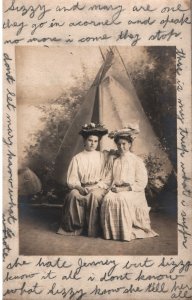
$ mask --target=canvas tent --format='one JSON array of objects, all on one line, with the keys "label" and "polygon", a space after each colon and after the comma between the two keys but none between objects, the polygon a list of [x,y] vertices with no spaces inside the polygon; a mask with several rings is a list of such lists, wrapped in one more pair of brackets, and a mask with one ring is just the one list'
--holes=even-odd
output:
[{"label": "canvas tent", "polygon": [[[95,79],[86,96],[84,101],[72,122],[65,135],[57,155],[55,165],[55,174],[56,180],[62,184],[66,182],[66,175],[69,164],[73,156],[82,150],[83,148],[82,138],[78,134],[83,124],[93,122],[98,122],[104,124],[109,131],[121,128],[127,124],[138,122],[140,129],[140,133],[134,144],[133,151],[138,155],[145,157],[151,153],[159,157],[162,163],[164,175],[170,173],[172,169],[172,165],[167,154],[163,149],[146,115],[138,98],[133,84],[120,54],[117,48],[113,46],[105,55],[102,53],[104,61]],[[101,150],[107,150],[114,149],[115,145],[106,135],[102,140],[101,146]]]}]

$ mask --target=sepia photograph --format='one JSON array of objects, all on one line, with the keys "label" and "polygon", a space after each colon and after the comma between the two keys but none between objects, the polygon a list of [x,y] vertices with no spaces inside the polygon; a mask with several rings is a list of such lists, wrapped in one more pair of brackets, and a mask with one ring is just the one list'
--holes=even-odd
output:
[{"label": "sepia photograph", "polygon": [[139,46],[135,47],[123,46],[45,46],[15,46],[17,121],[18,187],[19,239],[19,255],[42,255],[98,255],[130,255],[178,255],[177,218],[177,125],[176,102],[176,46]]}]

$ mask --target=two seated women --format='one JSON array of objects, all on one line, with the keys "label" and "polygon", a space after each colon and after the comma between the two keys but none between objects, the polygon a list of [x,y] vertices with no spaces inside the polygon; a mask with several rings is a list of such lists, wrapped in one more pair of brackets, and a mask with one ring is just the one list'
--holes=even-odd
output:
[{"label": "two seated women", "polygon": [[98,151],[96,150],[102,137],[109,132],[102,126],[91,123],[83,126],[80,132],[84,141],[84,150],[78,154],[74,156],[69,166],[67,177],[67,184],[71,190],[65,199],[61,224],[58,233],[66,235],[77,235],[86,234],[90,237],[102,237],[106,239],[121,240],[129,241],[138,238],[152,237],[157,235],[150,227],[149,208],[145,196],[145,189],[148,179],[146,169],[142,160],[137,156],[131,152],[131,148],[133,140],[139,132],[138,128],[131,126],[116,131],[109,134],[109,137],[114,139],[117,149],[117,155],[110,156],[110,153]]}]

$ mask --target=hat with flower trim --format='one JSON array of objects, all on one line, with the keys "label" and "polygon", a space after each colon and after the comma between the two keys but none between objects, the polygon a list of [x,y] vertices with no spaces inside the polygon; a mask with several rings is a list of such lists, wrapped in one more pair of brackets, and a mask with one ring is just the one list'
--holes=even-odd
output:
[{"label": "hat with flower trim", "polygon": [[81,131],[78,133],[84,137],[89,137],[87,136],[94,135],[100,137],[101,137],[107,134],[108,132],[108,131],[104,126],[103,124],[98,124],[91,122],[92,123],[83,125]]},{"label": "hat with flower trim", "polygon": [[113,139],[117,138],[118,137],[128,137],[128,136],[132,138],[133,139],[135,139],[137,135],[138,135],[140,131],[139,132],[139,127],[138,123],[132,123],[134,124],[129,124],[125,126],[121,129],[119,130],[111,131],[108,136]]}]

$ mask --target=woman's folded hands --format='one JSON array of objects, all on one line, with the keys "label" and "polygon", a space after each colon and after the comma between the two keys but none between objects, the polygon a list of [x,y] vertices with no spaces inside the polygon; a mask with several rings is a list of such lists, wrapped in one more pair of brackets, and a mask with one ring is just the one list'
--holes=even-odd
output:
[{"label": "woman's folded hands", "polygon": [[86,196],[89,192],[89,190],[85,187],[79,186],[75,186],[75,189],[78,190],[81,195]]},{"label": "woman's folded hands", "polygon": [[124,191],[131,191],[132,190],[130,184],[126,184],[126,185],[119,186],[115,185],[112,186],[111,189],[112,192],[116,193]]}]

